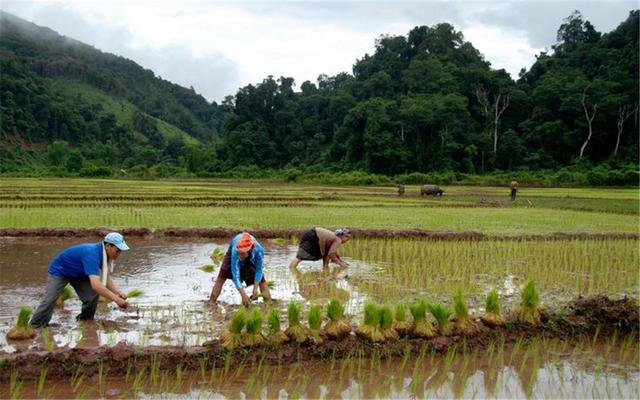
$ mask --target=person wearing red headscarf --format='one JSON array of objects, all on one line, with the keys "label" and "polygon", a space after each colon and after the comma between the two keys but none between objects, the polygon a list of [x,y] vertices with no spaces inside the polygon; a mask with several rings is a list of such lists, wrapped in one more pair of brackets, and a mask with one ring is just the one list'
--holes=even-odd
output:
[{"label": "person wearing red headscarf", "polygon": [[[251,300],[258,298],[258,287],[267,302],[271,299],[270,293],[263,272],[263,268],[264,250],[262,246],[253,236],[246,232],[243,232],[236,235],[232,240],[221,266],[210,296],[210,302],[216,302],[227,279],[232,280],[241,297],[242,303],[246,306],[250,305]],[[248,296],[242,284],[243,280],[246,283],[247,287],[253,285],[253,290],[251,296]]]}]

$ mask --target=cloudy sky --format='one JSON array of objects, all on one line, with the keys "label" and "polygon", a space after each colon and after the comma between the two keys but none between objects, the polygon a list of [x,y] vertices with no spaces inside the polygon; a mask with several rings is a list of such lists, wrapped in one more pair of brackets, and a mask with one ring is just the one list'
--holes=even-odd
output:
[{"label": "cloudy sky", "polygon": [[382,34],[405,35],[415,26],[449,22],[481,51],[494,68],[505,68],[515,79],[521,67],[529,67],[539,52],[550,48],[555,42],[557,29],[566,17],[576,8],[601,32],[609,32],[627,17],[630,10],[638,7],[638,1],[544,1],[389,1],[260,1],[146,0],[22,1],[0,0],[0,9],[94,46],[98,49],[127,57],[164,78],[187,87],[191,86],[209,100],[219,102],[227,95],[235,94],[237,89],[250,83],[260,83],[267,75],[293,77],[298,86],[307,79],[315,83],[319,74],[334,75],[342,71],[350,72],[354,61],[374,50],[374,40]]}]

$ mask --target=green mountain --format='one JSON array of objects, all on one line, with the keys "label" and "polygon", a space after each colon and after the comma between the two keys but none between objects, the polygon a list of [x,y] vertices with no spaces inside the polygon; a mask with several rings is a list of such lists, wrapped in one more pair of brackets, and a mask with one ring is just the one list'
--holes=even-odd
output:
[{"label": "green mountain", "polygon": [[[159,163],[166,159],[175,159],[182,153],[185,146],[210,143],[220,136],[224,115],[215,103],[211,104],[195,92],[157,77],[150,71],[125,58],[102,52],[90,46],[58,34],[51,29],[35,25],[5,12],[0,12],[0,112],[2,118],[0,133],[4,158],[0,172],[25,166],[25,152],[34,151],[32,156],[47,155],[37,150],[57,142],[57,147],[76,149],[80,158],[94,161],[93,165],[128,168],[138,165],[149,166]],[[66,162],[68,158],[64,157],[57,161]],[[17,146],[21,151],[10,151]]]},{"label": "green mountain", "polygon": [[536,182],[559,182],[574,185],[638,184],[639,12],[635,9],[613,32],[601,33],[577,11],[568,16],[558,30],[552,52],[539,54],[529,70],[523,69],[517,80],[490,65],[479,51],[448,23],[414,27],[405,35],[381,35],[375,42],[375,50],[354,61],[352,72],[320,76],[316,83],[304,81],[296,92],[293,78],[267,76],[262,82],[242,87],[222,105],[208,103],[193,91],[155,77],[153,73],[124,58],[111,55],[5,13],[0,13],[0,144],[0,174],[113,175],[124,169],[129,174],[151,176],[277,176],[293,180],[314,174],[345,173],[413,176],[417,182],[428,180],[427,174],[443,176],[452,181],[470,174],[517,174],[521,177],[537,175]]}]

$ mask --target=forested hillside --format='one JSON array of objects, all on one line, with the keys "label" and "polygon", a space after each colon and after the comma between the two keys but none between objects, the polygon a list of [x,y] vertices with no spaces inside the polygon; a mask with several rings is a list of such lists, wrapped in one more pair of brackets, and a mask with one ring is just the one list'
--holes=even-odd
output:
[{"label": "forested hillside", "polygon": [[[306,81],[297,86],[291,77],[268,77],[258,84],[241,88],[220,105],[210,104],[192,91],[162,80],[129,60],[110,55],[5,14],[0,33],[0,57],[2,64],[2,129],[3,153],[10,153],[15,161],[29,152],[46,158],[43,165],[51,165],[59,152],[67,165],[74,151],[83,165],[102,166],[112,171],[132,169],[137,172],[153,169],[157,175],[188,174],[217,177],[237,170],[317,172],[361,171],[381,175],[445,172],[450,176],[508,171],[556,170],[583,173],[576,184],[637,184],[638,136],[638,14],[636,9],[613,32],[602,34],[577,11],[568,17],[557,31],[557,42],[515,81],[503,70],[495,70],[462,34],[449,24],[415,27],[405,36],[381,36],[375,43],[375,51],[355,61],[352,72],[331,76],[321,75],[316,83]],[[3,162],[1,173],[17,171],[20,165]],[[65,172],[79,172],[78,164]]]},{"label": "forested hillside", "polygon": [[140,170],[164,163],[175,164],[187,147],[200,143],[212,143],[219,135],[223,117],[216,104],[210,104],[192,89],[187,89],[162,79],[128,59],[105,53],[75,40],[61,36],[47,28],[39,27],[7,13],[0,12],[0,110],[2,117],[0,135],[3,159],[1,172],[16,170],[27,171],[38,166],[44,156],[45,166],[55,167],[54,173],[77,173],[84,167],[97,174],[110,174],[110,169],[133,168]]}]

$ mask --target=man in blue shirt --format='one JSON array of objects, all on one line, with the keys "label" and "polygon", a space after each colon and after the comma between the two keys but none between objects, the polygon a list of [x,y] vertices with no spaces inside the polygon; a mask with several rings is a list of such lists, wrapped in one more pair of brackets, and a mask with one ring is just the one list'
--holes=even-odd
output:
[{"label": "man in blue shirt", "polygon": [[[262,246],[253,236],[246,232],[238,234],[233,238],[223,261],[217,278],[210,296],[210,302],[215,303],[220,294],[222,288],[227,278],[232,280],[241,297],[242,302],[245,306],[249,306],[251,300],[258,298],[258,287],[268,302],[271,299],[266,280],[263,274],[263,268],[264,250]],[[253,285],[252,295],[248,296],[242,285],[243,280],[247,286]]]},{"label": "man in blue shirt", "polygon": [[116,232],[108,233],[102,242],[79,244],[68,248],[57,255],[49,265],[48,278],[45,297],[34,313],[29,324],[34,327],[43,327],[48,325],[51,318],[56,301],[66,285],[71,284],[82,302],[82,312],[75,318],[79,320],[93,320],[100,296],[113,301],[121,308],[126,309],[128,305],[126,297],[118,288],[107,271],[102,271],[106,276],[106,287],[100,280],[101,270],[117,259],[121,251],[129,250],[122,235]]}]

